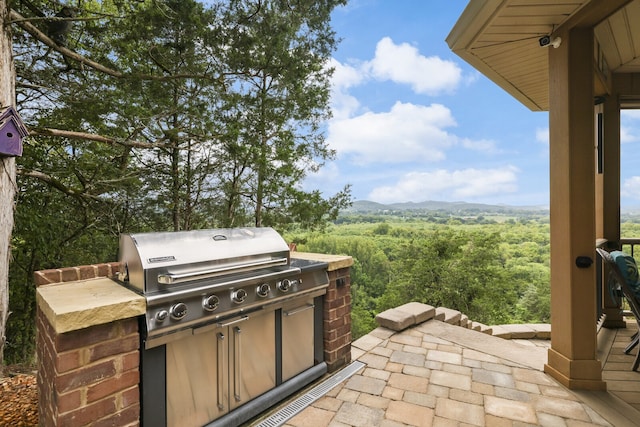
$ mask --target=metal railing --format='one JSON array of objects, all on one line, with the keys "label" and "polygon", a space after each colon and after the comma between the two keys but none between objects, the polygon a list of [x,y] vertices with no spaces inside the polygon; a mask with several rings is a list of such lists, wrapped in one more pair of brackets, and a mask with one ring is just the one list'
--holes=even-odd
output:
[{"label": "metal railing", "polygon": [[621,246],[621,250],[631,255],[632,256],[634,256],[634,250],[636,245],[640,245],[640,238],[621,238],[620,241]]},{"label": "metal railing", "polygon": [[[603,267],[603,261],[600,256],[596,253],[596,269],[597,279],[596,283],[597,313],[598,319],[601,319],[605,309],[622,309],[622,296],[617,294],[615,298],[606,298],[612,291],[609,287],[605,274],[607,273]],[[640,238],[621,238],[619,249],[634,257],[635,250],[635,246],[640,246]],[[608,250],[616,249],[616,243],[603,240],[599,240],[596,244],[597,247],[604,248]],[[616,304],[614,306],[612,302]]]}]

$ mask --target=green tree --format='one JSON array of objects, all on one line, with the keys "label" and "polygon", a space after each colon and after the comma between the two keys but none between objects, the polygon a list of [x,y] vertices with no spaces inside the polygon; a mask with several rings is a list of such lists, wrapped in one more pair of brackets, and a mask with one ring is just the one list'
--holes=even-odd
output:
[{"label": "green tree", "polygon": [[421,302],[434,306],[442,306],[459,310],[478,322],[500,323],[509,322],[514,313],[517,295],[510,283],[499,249],[500,236],[496,233],[473,232],[469,233],[457,232],[450,229],[434,231],[428,238],[421,239],[405,244],[400,253],[395,268],[394,280],[388,285],[386,291],[380,300],[379,311],[413,301]]},{"label": "green tree", "polygon": [[375,316],[377,312],[377,300],[385,291],[390,275],[391,264],[385,254],[372,239],[363,237],[347,237],[320,235],[315,235],[308,238],[305,243],[298,246],[297,250],[320,253],[349,255],[353,257],[354,263],[351,268],[352,322],[352,338],[356,339],[375,328]]},{"label": "green tree", "polygon": [[46,35],[59,4],[41,0],[12,1],[18,105],[33,134],[18,167],[18,209],[13,241],[17,251],[12,267],[12,286],[16,287],[15,309],[25,313],[14,317],[12,343],[30,341],[14,335],[30,329],[23,323],[33,318],[33,287],[30,276],[37,269],[114,260],[119,232],[254,225],[320,227],[350,201],[349,187],[331,197],[300,189],[300,181],[334,155],[326,146],[320,127],[328,116],[328,81],[331,71],[326,65],[337,40],[329,25],[330,12],[344,0],[302,1],[262,0],[197,2],[193,0],[114,0],[73,2],[74,17],[63,37],[53,40]]},{"label": "green tree", "polygon": [[310,226],[322,225],[327,219],[336,219],[339,209],[346,206],[350,197],[348,187],[328,200],[323,200],[318,191],[308,192],[301,190],[299,184],[309,171],[316,171],[327,160],[333,158],[335,153],[325,143],[321,125],[330,118],[329,99],[329,79],[333,71],[326,65],[338,41],[330,25],[330,13],[338,5],[345,3],[341,0],[304,0],[293,3],[286,1],[261,1],[232,0],[221,14],[222,26],[233,30],[227,31],[221,60],[230,71],[220,96],[224,121],[230,131],[224,135],[228,158],[227,168],[220,169],[222,174],[219,178],[229,193],[224,196],[228,201],[227,220],[229,225],[237,224],[237,217],[246,218],[247,214],[240,209],[250,210],[254,225],[284,225],[297,222]]}]

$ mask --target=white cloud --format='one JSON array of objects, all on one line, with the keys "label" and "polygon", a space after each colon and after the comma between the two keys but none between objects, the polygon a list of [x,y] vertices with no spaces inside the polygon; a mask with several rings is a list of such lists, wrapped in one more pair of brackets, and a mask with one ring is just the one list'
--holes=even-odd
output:
[{"label": "white cloud", "polygon": [[636,142],[640,141],[640,131],[637,127],[638,124],[637,121],[640,120],[640,110],[621,110],[621,118],[620,139],[621,143],[629,143]]},{"label": "white cloud", "polygon": [[621,126],[620,131],[620,142],[623,143],[627,143],[636,142],[640,140],[640,138],[637,134],[637,129],[635,129],[631,127],[625,126]]},{"label": "white cloud", "polygon": [[454,171],[440,170],[429,172],[411,172],[406,174],[394,185],[378,187],[369,194],[368,199],[376,202],[387,203],[410,201],[418,202],[428,200],[472,200],[479,197],[494,195],[501,195],[505,193],[513,193],[517,191],[517,174],[519,170],[513,166],[508,166],[498,169],[467,169]]},{"label": "white cloud", "polygon": [[629,110],[621,110],[621,118],[623,119],[640,120],[640,109],[633,109]]},{"label": "white cloud", "polygon": [[539,142],[544,144],[548,146],[549,144],[549,128],[540,128],[536,129],[536,140]]},{"label": "white cloud", "polygon": [[380,113],[368,112],[356,117],[332,120],[329,124],[327,143],[340,154],[352,154],[354,162],[361,164],[373,162],[394,163],[416,161],[438,161],[445,158],[445,150],[456,143],[456,137],[443,130],[456,124],[449,109],[439,104],[424,106],[398,102],[388,112]]},{"label": "white cloud", "polygon": [[361,84],[366,77],[362,70],[362,66],[352,66],[347,64],[343,64],[332,57],[327,64],[329,68],[333,68],[334,70],[332,77],[332,85],[338,89],[346,89]]},{"label": "white cloud", "polygon": [[347,118],[353,115],[360,107],[360,101],[355,97],[348,93],[348,89],[353,86],[361,83],[365,77],[360,68],[341,63],[332,58],[326,66],[330,68],[335,68],[332,77],[331,107],[334,118]]},{"label": "white cloud", "polygon": [[621,196],[640,200],[640,176],[632,176],[624,181],[622,185],[621,192]]},{"label": "white cloud", "polygon": [[462,78],[462,71],[456,63],[434,56],[426,57],[420,54],[417,48],[406,43],[396,44],[388,36],[378,42],[374,58],[368,63],[369,69],[373,77],[379,80],[390,80],[397,83],[410,85],[415,92],[422,94],[433,95],[454,90],[459,84]]},{"label": "white cloud", "polygon": [[501,150],[497,150],[495,141],[487,140],[484,139],[480,140],[472,140],[464,137],[461,141],[461,145],[465,148],[471,150],[483,152],[488,153],[497,153]]}]

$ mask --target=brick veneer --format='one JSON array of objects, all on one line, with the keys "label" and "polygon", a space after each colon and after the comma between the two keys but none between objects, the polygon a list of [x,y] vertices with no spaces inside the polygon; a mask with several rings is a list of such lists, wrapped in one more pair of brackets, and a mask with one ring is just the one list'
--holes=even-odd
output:
[{"label": "brick veneer", "polygon": [[[119,426],[128,427],[139,426],[140,408],[139,383],[139,334],[137,317],[65,333],[58,334],[38,306],[37,315],[37,339],[39,411],[39,421],[42,426],[71,426],[90,425],[94,427]],[[350,267],[328,271],[330,283],[324,299],[324,358],[331,373],[351,362],[351,322]],[[117,262],[38,271],[34,275],[36,286],[102,277],[114,277],[120,267]]]},{"label": "brick veneer", "polygon": [[57,335],[46,318],[38,309],[37,324],[39,331],[37,339],[37,349],[40,365],[38,370],[39,410],[39,421],[41,426],[135,426],[139,425],[140,401],[138,385],[139,381],[139,340],[137,319],[129,319]]},{"label": "brick veneer", "polygon": [[343,268],[328,272],[329,278],[329,285],[324,303],[324,359],[328,366],[329,372],[333,372],[351,362],[351,304],[350,281],[350,268]]},{"label": "brick veneer", "polygon": [[34,279],[36,286],[46,285],[56,283],[90,279],[101,277],[115,277],[119,269],[119,262],[106,263],[62,268],[37,271],[34,274]]},{"label": "brick veneer", "polygon": [[[60,334],[56,331],[38,306],[37,313],[37,335],[36,342],[39,365],[37,380],[39,396],[38,400],[39,424],[43,426],[116,426],[131,427],[139,425],[140,411],[139,380],[139,345],[140,341],[137,317]],[[39,271],[34,274],[37,286],[100,277],[112,277],[118,269],[118,263],[103,264]]]}]

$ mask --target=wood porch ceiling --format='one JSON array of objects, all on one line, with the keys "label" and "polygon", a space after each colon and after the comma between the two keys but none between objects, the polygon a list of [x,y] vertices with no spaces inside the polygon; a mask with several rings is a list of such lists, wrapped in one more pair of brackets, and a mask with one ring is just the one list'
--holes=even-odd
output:
[{"label": "wood porch ceiling", "polygon": [[604,65],[604,69],[611,73],[640,73],[640,0],[471,0],[445,41],[453,51],[533,111],[548,111],[549,105],[548,80],[548,48],[540,48],[539,39],[546,35],[554,36],[564,29],[579,26],[593,26],[597,49],[594,53],[594,62]]}]

